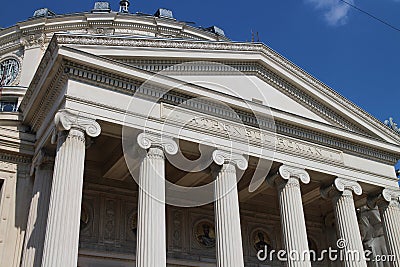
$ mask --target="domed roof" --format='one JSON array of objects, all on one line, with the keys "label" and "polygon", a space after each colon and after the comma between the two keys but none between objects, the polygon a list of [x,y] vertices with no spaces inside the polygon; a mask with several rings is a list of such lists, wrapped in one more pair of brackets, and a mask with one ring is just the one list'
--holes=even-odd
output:
[{"label": "domed roof", "polygon": [[31,44],[43,45],[50,40],[53,34],[57,32],[77,34],[104,35],[119,35],[145,37],[177,39],[187,39],[209,41],[229,41],[222,30],[214,26],[206,28],[195,27],[186,22],[179,21],[174,18],[171,11],[166,9],[158,9],[154,15],[139,13],[132,14],[125,11],[121,12],[112,11],[108,2],[96,2],[91,12],[58,15],[46,8],[39,9],[34,12],[34,16],[11,27],[0,30],[0,54],[3,54],[7,50],[15,48],[21,45],[33,45]]}]

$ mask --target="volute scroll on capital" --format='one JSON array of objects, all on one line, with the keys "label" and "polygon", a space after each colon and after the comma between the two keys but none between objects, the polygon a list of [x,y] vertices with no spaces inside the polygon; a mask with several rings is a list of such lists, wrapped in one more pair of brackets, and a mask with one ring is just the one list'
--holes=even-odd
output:
[{"label": "volute scroll on capital", "polygon": [[388,202],[395,201],[400,202],[400,190],[396,188],[397,189],[393,189],[385,188],[382,192],[382,197]]},{"label": "volute scroll on capital", "polygon": [[216,149],[212,154],[213,161],[218,165],[222,165],[228,163],[230,163],[236,166],[241,170],[245,171],[248,167],[248,162],[246,158],[242,155],[223,150]]},{"label": "volute scroll on capital", "polygon": [[279,169],[279,174],[283,180],[288,180],[291,178],[296,178],[298,179],[305,184],[308,184],[310,181],[310,177],[308,173],[305,169],[288,165],[281,165]]},{"label": "volute scroll on capital", "polygon": [[362,188],[360,184],[358,182],[343,178],[336,178],[334,182],[334,185],[337,190],[341,192],[343,192],[347,189],[352,191],[353,192],[357,195],[361,195],[362,193]]},{"label": "volute scroll on capital", "polygon": [[330,186],[321,189],[320,191],[323,198],[327,199],[341,195],[341,193],[347,192],[346,196],[350,196],[353,191],[356,195],[361,195],[362,193],[362,189],[361,185],[357,182],[349,179],[337,177],[334,181]]},{"label": "volute scroll on capital", "polygon": [[94,119],[66,109],[60,109],[56,114],[54,119],[54,123],[57,131],[68,131],[74,128],[82,131],[90,137],[95,137],[99,136],[101,132],[101,128],[99,124]]},{"label": "volute scroll on capital", "polygon": [[159,147],[163,149],[165,153],[172,155],[175,155],[178,151],[178,146],[176,142],[174,141],[172,137],[166,136],[162,134],[152,133],[148,132],[144,132],[140,134],[139,134],[137,138],[138,145],[143,149],[148,149],[151,147]]},{"label": "volute scroll on capital", "polygon": [[396,188],[386,188],[382,190],[382,191],[379,195],[375,196],[369,197],[367,203],[370,208],[374,208],[377,204],[378,206],[383,203],[389,204],[393,204],[395,203],[400,204],[400,189]]}]

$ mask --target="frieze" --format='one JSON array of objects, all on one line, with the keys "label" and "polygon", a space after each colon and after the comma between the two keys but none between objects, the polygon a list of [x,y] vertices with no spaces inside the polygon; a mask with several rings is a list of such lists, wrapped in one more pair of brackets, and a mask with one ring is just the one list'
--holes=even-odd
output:
[{"label": "frieze", "polygon": [[[272,71],[258,63],[238,62],[231,62],[227,63],[223,62],[218,62],[225,65],[218,65],[213,62],[212,63],[202,62],[194,64],[181,64],[186,62],[185,61],[173,60],[160,60],[156,61],[150,60],[124,60],[122,61],[139,68],[150,71],[163,71],[164,74],[182,75],[203,75],[206,73],[215,75],[216,74],[224,74],[228,73],[236,76],[239,72],[257,76],[265,82],[292,98],[302,105],[312,110],[329,121],[337,125],[349,130],[367,135],[367,133],[335,112],[301,90]],[[237,70],[237,72],[231,70],[233,69]]]},{"label": "frieze", "polygon": [[342,152],[316,145],[310,143],[281,136],[272,132],[266,131],[216,118],[164,104],[161,104],[161,118],[167,119],[169,123],[174,122],[178,124],[183,124],[188,128],[198,131],[202,131],[211,134],[220,136],[224,138],[231,138],[239,142],[248,141],[250,144],[272,149],[276,148],[279,151],[330,162],[343,163],[343,159]]},{"label": "frieze", "polygon": [[400,141],[400,136],[388,129],[380,122],[357,106],[329,87],[289,61],[268,47],[262,44],[237,43],[215,42],[201,42],[185,40],[186,41],[166,40],[156,40],[136,39],[132,38],[130,39],[95,37],[97,38],[80,36],[60,35],[56,37],[59,43],[74,44],[94,45],[125,46],[144,47],[165,48],[196,49],[201,50],[205,49],[216,50],[226,50],[247,52],[259,52],[282,66],[295,75],[321,91],[331,98],[345,106],[371,123],[375,125],[382,131],[394,138]]},{"label": "frieze", "polygon": [[[102,71],[83,66],[70,62],[63,62],[63,73],[56,80],[56,76],[51,83],[58,81],[51,91],[48,87],[46,96],[41,101],[47,101],[56,97],[59,93],[62,84],[68,78],[86,82],[97,86],[104,87],[129,95],[136,94],[148,98],[161,98],[161,102],[176,105],[184,103],[189,106],[187,108],[203,113],[212,113],[212,115],[218,117],[221,110],[219,106],[215,106],[215,111],[205,110],[211,104],[206,101],[200,105],[192,105],[189,96],[175,91],[171,91],[166,94],[161,88],[145,88],[139,87],[139,82],[116,74],[111,75]],[[275,121],[276,130],[279,134],[295,138],[305,140],[309,142],[338,149],[356,155],[361,155],[370,159],[386,163],[393,164],[397,161],[398,155],[352,142],[348,141],[321,133],[314,132],[302,127],[291,125],[285,122]],[[239,116],[245,124],[252,126],[260,126],[264,129],[270,128],[268,119],[260,121],[254,118],[251,113],[236,110],[236,117]],[[45,111],[35,112],[34,118],[31,120],[31,124],[35,130],[41,125]],[[32,92],[30,87],[21,105],[24,110]],[[116,110],[125,111],[116,106],[111,108]],[[47,104],[40,108],[43,109],[50,108]],[[103,106],[98,103],[92,103],[98,106]],[[79,101],[89,102],[83,99],[79,99]],[[60,74],[60,70],[56,73]]]}]

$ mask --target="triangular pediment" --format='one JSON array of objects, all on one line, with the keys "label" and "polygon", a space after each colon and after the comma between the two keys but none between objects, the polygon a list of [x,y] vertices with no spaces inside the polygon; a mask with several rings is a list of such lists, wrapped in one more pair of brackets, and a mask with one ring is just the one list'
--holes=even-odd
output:
[{"label": "triangular pediment", "polygon": [[[121,42],[121,46],[109,47],[97,46],[101,40],[93,40],[91,45],[78,45],[73,42],[59,45],[59,57],[98,69],[104,73],[108,72],[112,75],[119,75],[131,80],[144,81],[148,79],[154,79],[155,74],[168,68],[168,71],[156,76],[157,83],[169,87],[175,87],[183,93],[220,99],[237,107],[238,103],[243,99],[256,106],[261,113],[264,107],[269,107],[279,120],[318,131],[326,131],[344,138],[348,135],[353,135],[351,139],[357,140],[357,136],[378,140],[396,145],[400,144],[400,137],[367,113],[333,91],[329,88],[322,89],[305,82],[305,78],[297,77],[281,66],[268,62],[268,58],[264,58],[257,54],[257,60],[252,59],[246,63],[244,58],[231,51],[224,51],[224,55],[230,54],[230,60],[225,62],[225,68],[217,65],[214,70],[212,66],[216,63],[204,62],[209,53],[220,53],[215,47],[224,44],[202,42],[203,51],[210,44],[210,50],[205,54],[199,53],[205,58],[197,57],[195,62],[203,62],[196,67],[196,63],[189,63],[189,71],[180,69],[174,70],[174,66],[180,66],[185,62],[194,60],[184,59],[194,52],[186,48],[180,51],[182,58],[178,59],[176,51],[171,51],[155,47],[153,43],[150,48],[138,50],[138,46],[132,48],[127,41]],[[180,47],[184,47],[190,41],[180,41]],[[165,46],[167,42],[178,42],[163,40],[161,45]],[[147,40],[143,42],[150,45],[154,40]],[[144,40],[134,40],[137,45]],[[236,70],[242,74],[233,73],[232,69]],[[247,109],[244,105],[238,109]],[[223,62],[220,58],[213,60]],[[164,55],[162,60],[157,56]],[[69,40],[61,38],[61,42]],[[331,90],[330,96],[326,91]]]}]

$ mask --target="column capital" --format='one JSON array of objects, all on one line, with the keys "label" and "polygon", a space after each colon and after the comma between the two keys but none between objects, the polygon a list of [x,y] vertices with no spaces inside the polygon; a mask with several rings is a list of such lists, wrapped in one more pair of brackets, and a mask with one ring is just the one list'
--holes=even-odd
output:
[{"label": "column capital", "polygon": [[65,109],[60,109],[56,114],[54,120],[54,124],[57,131],[68,131],[74,128],[80,130],[85,133],[90,137],[95,137],[99,136],[101,132],[101,128],[99,124],[94,119],[87,116],[81,115],[80,113],[72,111]]},{"label": "column capital", "polygon": [[370,196],[367,201],[367,203],[370,208],[374,208],[376,205],[385,204],[397,203],[398,205],[400,202],[400,189],[396,188],[384,188],[381,193],[375,196]]},{"label": "column capital", "polygon": [[285,180],[289,180],[291,178],[296,178],[305,184],[308,184],[310,181],[310,177],[308,173],[305,169],[283,164],[285,165],[280,166],[279,169],[279,174],[281,178]]},{"label": "column capital", "polygon": [[53,165],[54,163],[54,157],[50,156],[44,149],[41,149],[34,157],[32,161],[30,172],[31,177],[34,173],[36,168],[45,164],[49,165]]},{"label": "column capital", "polygon": [[322,197],[327,199],[333,196],[331,194],[336,195],[340,192],[343,193],[346,191],[354,192],[357,196],[362,194],[362,188],[358,182],[344,178],[339,177],[334,180],[333,184],[325,188],[321,188],[321,193]]},{"label": "column capital", "polygon": [[142,132],[144,133],[139,134],[137,138],[138,145],[142,148],[147,150],[148,149],[152,147],[158,147],[164,150],[164,152],[171,155],[175,155],[178,151],[178,146],[177,144],[171,137],[163,135],[156,133],[146,132]]},{"label": "column capital", "polygon": [[213,161],[218,165],[229,164],[235,165],[236,166],[241,170],[245,171],[248,167],[248,162],[246,158],[242,155],[223,150],[216,149],[212,154]]}]

